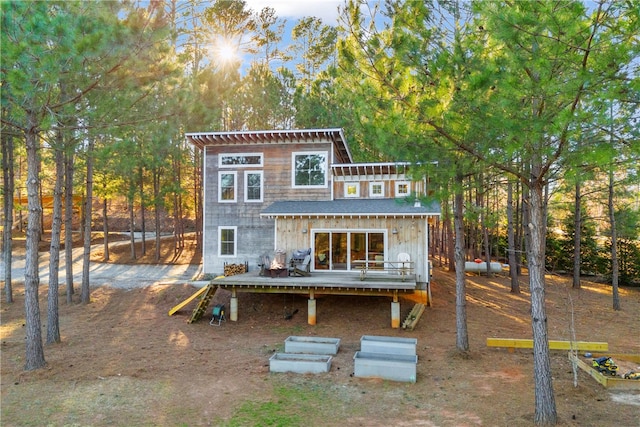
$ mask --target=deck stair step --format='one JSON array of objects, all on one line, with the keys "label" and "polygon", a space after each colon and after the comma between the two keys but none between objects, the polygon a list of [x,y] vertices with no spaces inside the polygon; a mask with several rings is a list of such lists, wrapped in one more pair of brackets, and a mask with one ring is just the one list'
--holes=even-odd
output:
[{"label": "deck stair step", "polygon": [[425,310],[425,304],[417,303],[413,308],[406,318],[402,325],[403,329],[413,330],[418,321]]},{"label": "deck stair step", "polygon": [[203,315],[206,311],[209,304],[215,293],[217,289],[217,285],[210,283],[205,291],[187,323],[191,324],[199,320]]}]

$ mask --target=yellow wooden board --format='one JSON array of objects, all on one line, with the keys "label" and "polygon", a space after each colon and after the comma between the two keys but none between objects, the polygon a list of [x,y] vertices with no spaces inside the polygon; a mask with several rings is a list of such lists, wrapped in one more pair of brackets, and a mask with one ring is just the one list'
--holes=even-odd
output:
[{"label": "yellow wooden board", "polygon": [[[592,342],[574,341],[576,342],[567,341],[549,340],[549,346],[550,350],[569,350],[592,351],[609,351],[608,343],[604,342]],[[494,338],[487,338],[487,346],[490,347],[515,348],[533,348],[533,340],[529,339],[516,339]]]},{"label": "yellow wooden board", "polygon": [[207,286],[205,286],[201,288],[196,292],[185,300],[180,303],[172,308],[167,315],[171,316],[182,308],[184,307],[199,296],[205,292],[207,288]]},{"label": "yellow wooden board", "polygon": [[402,328],[405,329],[413,330],[418,321],[425,310],[425,305],[421,303],[417,303],[413,308],[403,323]]}]

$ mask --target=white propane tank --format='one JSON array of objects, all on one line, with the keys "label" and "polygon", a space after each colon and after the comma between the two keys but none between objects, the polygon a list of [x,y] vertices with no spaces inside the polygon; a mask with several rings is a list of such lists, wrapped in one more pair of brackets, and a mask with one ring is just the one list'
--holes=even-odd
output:
[{"label": "white propane tank", "polygon": [[[487,266],[486,262],[480,262],[470,261],[465,263],[465,272],[487,273]],[[490,273],[498,273],[502,271],[502,264],[498,262],[490,262]]]}]

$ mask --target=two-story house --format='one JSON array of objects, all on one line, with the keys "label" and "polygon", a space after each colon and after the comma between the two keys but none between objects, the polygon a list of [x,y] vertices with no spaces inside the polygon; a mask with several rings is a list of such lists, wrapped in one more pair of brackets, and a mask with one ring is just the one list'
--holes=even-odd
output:
[{"label": "two-story house", "polygon": [[[429,221],[440,213],[439,206],[406,201],[427,194],[426,180],[411,180],[407,172],[408,165],[403,163],[354,163],[341,129],[314,129],[310,130],[239,131],[187,133],[187,140],[203,151],[204,177],[203,272],[215,275],[221,274],[225,263],[249,263],[249,270],[257,271],[261,254],[273,254],[278,248],[290,254],[297,249],[309,248],[311,255],[310,271],[312,277],[321,277],[324,273],[341,274],[346,282],[356,277],[368,262],[378,261],[380,273],[393,274],[392,263],[400,257],[410,257],[413,288],[428,291],[429,271]],[[368,279],[357,285],[359,289],[367,286]]]}]

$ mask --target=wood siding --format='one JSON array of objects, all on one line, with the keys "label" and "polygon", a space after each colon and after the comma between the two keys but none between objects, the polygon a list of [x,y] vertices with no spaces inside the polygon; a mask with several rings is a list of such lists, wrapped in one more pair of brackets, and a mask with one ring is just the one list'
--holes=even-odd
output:
[{"label": "wood siding", "polygon": [[[315,230],[342,230],[347,231],[370,230],[383,230],[386,234],[387,247],[386,260],[397,260],[398,254],[403,252],[408,253],[415,264],[416,281],[420,283],[427,282],[428,256],[426,243],[428,230],[426,218],[379,218],[351,217],[349,218],[293,218],[277,219],[276,224],[276,245],[278,249],[286,250],[289,258],[292,251],[298,249],[313,248],[312,236]],[[397,230],[397,234],[393,234],[393,229]]]},{"label": "wood siding", "polygon": [[[329,166],[333,160],[333,144],[328,141],[315,141],[308,143],[292,143],[218,146],[207,146],[205,150],[205,188],[203,272],[215,275],[222,274],[224,262],[241,263],[248,262],[250,270],[257,268],[258,258],[262,253],[273,254],[275,237],[274,220],[260,217],[260,212],[275,201],[286,200],[331,200],[331,172]],[[328,180],[326,188],[292,188],[292,152],[314,152],[322,151],[328,153],[328,161],[327,170]],[[219,168],[219,153],[263,153],[263,166],[243,165]],[[218,257],[218,226],[237,226],[236,257]],[[218,203],[218,171],[236,172],[236,203]],[[245,202],[245,171],[263,171],[263,202]]]},{"label": "wood siding", "polygon": [[[399,198],[406,197],[406,195],[396,193],[396,182],[408,182],[410,194],[421,196],[425,195],[426,191],[424,182],[420,181],[412,181],[403,174],[395,175],[391,178],[368,180],[363,177],[360,179],[353,177],[334,179],[333,183],[334,199],[357,198]],[[354,183],[359,185],[359,197],[348,197],[346,189],[349,185]],[[383,195],[379,196],[371,193],[370,182],[379,183],[383,185]]]}]

